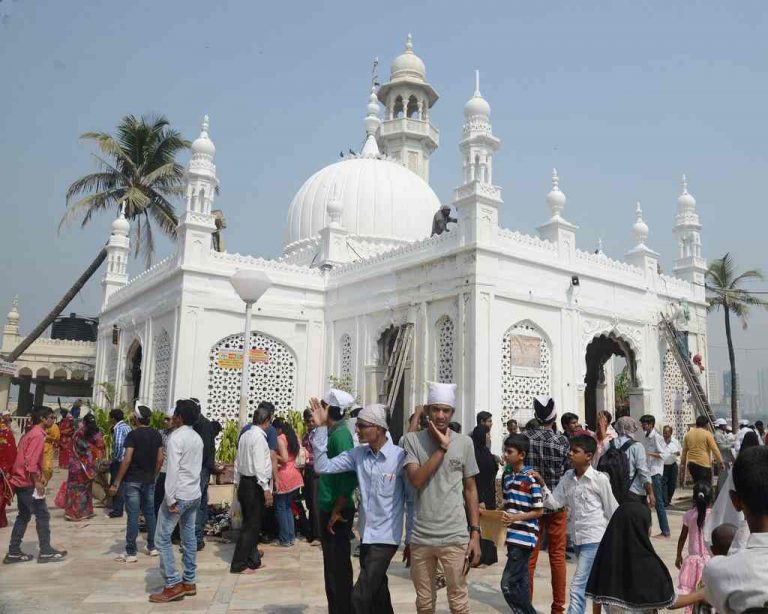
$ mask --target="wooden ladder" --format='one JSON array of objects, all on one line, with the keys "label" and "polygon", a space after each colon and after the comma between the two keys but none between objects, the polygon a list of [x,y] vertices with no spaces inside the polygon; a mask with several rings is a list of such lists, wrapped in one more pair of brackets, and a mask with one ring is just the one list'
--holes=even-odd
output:
[{"label": "wooden ladder", "polygon": [[396,400],[413,338],[413,329],[414,325],[410,322],[399,326],[393,349],[390,355],[383,383],[383,390],[380,396],[380,402],[384,403],[392,411]]},{"label": "wooden ladder", "polygon": [[660,325],[665,335],[668,344],[674,357],[681,371],[683,377],[690,392],[694,406],[698,415],[703,415],[707,417],[710,427],[714,432],[714,428],[715,417],[708,400],[705,392],[694,369],[694,365],[689,358],[683,351],[680,345],[676,329],[670,320],[661,313],[661,321]]}]

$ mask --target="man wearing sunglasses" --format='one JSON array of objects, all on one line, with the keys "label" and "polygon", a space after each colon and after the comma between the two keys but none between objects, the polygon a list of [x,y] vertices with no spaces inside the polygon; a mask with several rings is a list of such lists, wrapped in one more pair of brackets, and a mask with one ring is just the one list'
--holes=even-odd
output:
[{"label": "man wearing sunglasses", "polygon": [[361,445],[329,459],[327,455],[327,409],[314,397],[310,402],[317,428],[313,440],[315,471],[322,474],[356,471],[360,491],[359,522],[358,527],[361,537],[360,572],[352,592],[352,609],[357,614],[393,614],[387,579],[387,571],[391,560],[400,544],[406,500],[406,485],[404,474],[405,451],[392,443],[388,436],[387,408],[379,404],[367,406],[360,411],[357,417],[356,429]]}]

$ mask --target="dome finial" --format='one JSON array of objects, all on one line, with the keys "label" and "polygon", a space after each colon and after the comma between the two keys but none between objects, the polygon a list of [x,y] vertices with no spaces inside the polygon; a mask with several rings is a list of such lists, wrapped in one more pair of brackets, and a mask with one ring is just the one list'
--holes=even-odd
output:
[{"label": "dome finial", "polygon": [[409,32],[407,35],[406,43],[405,47],[406,53],[413,53],[413,49],[412,34]]},{"label": "dome finial", "polygon": [[546,200],[552,214],[552,218],[556,218],[560,217],[566,203],[566,195],[560,190],[557,169],[553,168],[552,175],[552,186],[550,191],[547,195]]},{"label": "dome finial", "polygon": [[559,190],[559,178],[558,173],[556,168],[553,168],[552,175],[552,189],[555,190]]},{"label": "dome finial", "polygon": [[687,186],[688,188],[687,178],[685,174],[683,174],[682,177],[682,183],[683,193],[687,195],[688,191]]},{"label": "dome finial", "polygon": [[374,157],[380,154],[375,135],[378,131],[381,124],[379,116],[379,104],[374,84],[371,88],[367,108],[367,112],[364,123],[366,134],[366,139],[360,155],[364,157]]},{"label": "dome finial", "polygon": [[642,216],[642,210],[640,202],[637,200],[635,214],[636,212],[636,220],[633,226],[633,235],[638,247],[644,246],[649,234],[649,229]]},{"label": "dome finial", "polygon": [[475,72],[475,89],[474,96],[478,97],[482,97],[480,90],[480,74],[478,69],[476,69]]},{"label": "dome finial", "polygon": [[209,115],[205,114],[202,121],[201,128],[201,136],[206,135],[204,136],[208,136],[209,124]]}]

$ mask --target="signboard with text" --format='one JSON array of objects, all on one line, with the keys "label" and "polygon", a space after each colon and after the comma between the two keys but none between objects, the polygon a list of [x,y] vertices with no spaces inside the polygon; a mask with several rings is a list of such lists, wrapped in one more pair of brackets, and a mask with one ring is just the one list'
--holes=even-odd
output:
[{"label": "signboard with text", "polygon": [[[234,351],[222,351],[218,352],[217,361],[218,366],[223,369],[242,369],[243,357],[242,351],[236,350]],[[270,358],[268,351],[262,348],[251,348],[249,356],[250,363],[269,363]]]},{"label": "signboard with text", "polygon": [[541,370],[541,345],[542,341],[539,337],[524,335],[512,335],[510,338],[510,365],[513,371],[521,375],[527,375],[536,376],[540,374]]}]

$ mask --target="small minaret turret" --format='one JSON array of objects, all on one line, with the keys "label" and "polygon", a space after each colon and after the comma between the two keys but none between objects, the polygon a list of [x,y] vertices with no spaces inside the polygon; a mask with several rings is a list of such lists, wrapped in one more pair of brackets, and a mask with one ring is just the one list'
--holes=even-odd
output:
[{"label": "small minaret turret", "polygon": [[430,120],[429,110],[438,99],[438,94],[426,80],[426,71],[424,62],[414,53],[411,34],[408,34],[405,51],[394,60],[391,69],[390,81],[382,85],[378,91],[378,99],[385,106],[385,117],[379,133],[379,143],[383,153],[402,162],[405,166],[429,182],[429,158],[439,145],[439,133]]},{"label": "small minaret turret", "polygon": [[673,234],[678,246],[678,255],[674,262],[673,272],[675,276],[694,283],[698,288],[703,288],[704,281],[707,268],[706,260],[702,257],[701,240],[701,224],[696,209],[696,199],[688,192],[686,176],[682,176],[682,192],[677,201],[677,213],[673,230]]},{"label": "small minaret turret", "polygon": [[119,216],[112,222],[110,238],[107,245],[106,270],[102,281],[103,293],[101,310],[105,309],[112,294],[127,284],[128,280],[127,268],[130,246],[128,235],[131,226],[125,216],[125,204],[121,204]]},{"label": "small minaret turret", "polygon": [[216,148],[209,136],[209,117],[205,115],[202,122],[200,135],[191,145],[192,156],[185,170],[186,198],[186,210],[180,220],[177,232],[177,254],[180,264],[200,264],[213,249],[213,234],[216,230],[215,217],[212,213],[212,207],[218,185],[214,160]]},{"label": "small minaret turret", "polygon": [[551,177],[551,188],[546,197],[546,202],[550,211],[551,217],[547,222],[538,228],[540,238],[556,243],[559,259],[564,262],[572,262],[575,258],[575,246],[577,226],[565,220],[562,215],[567,201],[566,196],[560,188],[560,180],[557,169],[553,169]]},{"label": "small minaret turret", "polygon": [[494,236],[498,226],[498,209],[503,204],[500,188],[493,184],[493,156],[502,143],[492,132],[490,104],[481,96],[479,86],[479,71],[475,71],[475,94],[465,103],[464,112],[463,137],[459,144],[462,157],[462,183],[454,192],[454,203],[458,216],[458,224],[457,228],[465,243],[489,240]]},{"label": "small minaret turret", "polygon": [[649,287],[654,287],[656,278],[658,274],[659,254],[651,249],[646,245],[649,235],[649,228],[643,219],[641,204],[637,201],[635,211],[635,222],[632,227],[632,235],[636,245],[626,253],[625,258],[626,262],[642,269],[645,275],[647,283]]}]

